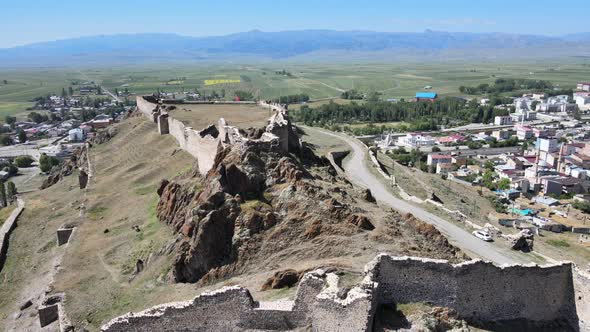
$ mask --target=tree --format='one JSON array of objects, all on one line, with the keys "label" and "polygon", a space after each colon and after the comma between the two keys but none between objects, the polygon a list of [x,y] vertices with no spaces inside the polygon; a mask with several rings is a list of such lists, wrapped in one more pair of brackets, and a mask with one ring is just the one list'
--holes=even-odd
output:
[{"label": "tree", "polygon": [[15,185],[12,181],[8,181],[7,183],[6,181],[6,192],[7,200],[11,203],[15,201],[16,200],[17,190]]},{"label": "tree", "polygon": [[6,207],[7,205],[7,199],[6,194],[5,185],[3,181],[1,181],[0,184],[0,204],[2,207]]},{"label": "tree", "polygon": [[510,188],[511,181],[509,180],[511,179],[503,178],[497,182],[497,188],[500,190],[506,190]]},{"label": "tree", "polygon": [[239,98],[240,101],[250,101],[254,99],[252,92],[239,90],[234,92],[237,98]]},{"label": "tree", "polygon": [[434,152],[440,152],[441,150],[439,147],[435,146],[433,146],[431,151]]},{"label": "tree", "polygon": [[39,161],[39,165],[42,172],[46,173],[50,171],[55,166],[59,164],[59,159],[56,158],[52,156],[47,156],[46,154],[42,154]]},{"label": "tree", "polygon": [[0,135],[0,144],[4,145],[2,146],[7,146],[11,144],[11,140],[9,136],[7,135]]},{"label": "tree", "polygon": [[20,144],[27,142],[27,136],[26,132],[22,129],[20,129],[17,132],[17,136]]},{"label": "tree", "polygon": [[63,88],[62,89],[61,97],[65,99],[67,97],[67,93],[65,89],[65,87]]},{"label": "tree", "polygon": [[74,95],[74,91],[72,87],[71,86],[68,88],[68,92],[70,96],[73,96]]},{"label": "tree", "polygon": [[16,117],[12,117],[8,115],[5,118],[5,123],[12,126],[16,121]]},{"label": "tree", "polygon": [[20,156],[15,158],[14,162],[17,167],[22,168],[30,167],[34,161],[34,159],[29,156]]},{"label": "tree", "polygon": [[3,82],[6,86],[8,83],[9,82],[5,79],[4,78]]},{"label": "tree", "polygon": [[9,176],[13,176],[17,174],[18,174],[18,166],[17,168],[14,164],[10,163],[5,166],[3,170],[7,172]]}]

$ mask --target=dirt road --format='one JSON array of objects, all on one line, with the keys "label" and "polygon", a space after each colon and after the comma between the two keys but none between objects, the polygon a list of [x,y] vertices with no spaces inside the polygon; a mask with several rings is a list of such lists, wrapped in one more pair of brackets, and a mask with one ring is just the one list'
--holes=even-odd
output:
[{"label": "dirt road", "polygon": [[398,198],[388,191],[385,184],[372,172],[366,162],[368,152],[365,146],[359,141],[344,135],[331,132],[315,128],[305,127],[305,131],[314,131],[318,133],[338,138],[345,142],[351,147],[351,153],[344,161],[344,167],[346,174],[354,184],[363,187],[369,188],[379,203],[387,206],[404,213],[411,213],[416,217],[423,221],[433,225],[448,238],[450,242],[460,248],[471,256],[476,257],[499,264],[509,264],[530,263],[526,258],[519,257],[513,253],[507,248],[503,248],[493,244],[485,242],[473,236],[472,234],[456,225],[417,206]]}]

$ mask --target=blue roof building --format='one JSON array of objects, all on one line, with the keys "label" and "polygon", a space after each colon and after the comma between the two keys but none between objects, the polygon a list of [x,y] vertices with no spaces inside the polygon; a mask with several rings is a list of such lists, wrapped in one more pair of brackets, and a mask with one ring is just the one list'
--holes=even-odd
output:
[{"label": "blue roof building", "polygon": [[437,98],[437,93],[435,92],[416,92],[415,98],[419,100],[422,99],[426,99],[433,100]]}]

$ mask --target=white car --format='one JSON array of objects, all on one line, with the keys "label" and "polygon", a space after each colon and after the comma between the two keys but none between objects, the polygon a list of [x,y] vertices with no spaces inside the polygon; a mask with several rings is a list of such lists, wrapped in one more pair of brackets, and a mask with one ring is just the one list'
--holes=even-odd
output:
[{"label": "white car", "polygon": [[492,237],[486,232],[485,231],[477,230],[472,233],[474,236],[484,241],[490,242],[493,241]]}]

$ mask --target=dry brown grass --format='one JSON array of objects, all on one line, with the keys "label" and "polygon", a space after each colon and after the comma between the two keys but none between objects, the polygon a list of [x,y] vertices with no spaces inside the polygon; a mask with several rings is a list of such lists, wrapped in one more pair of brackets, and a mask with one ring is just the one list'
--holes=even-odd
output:
[{"label": "dry brown grass", "polygon": [[178,104],[176,109],[170,112],[173,117],[183,122],[192,127],[196,130],[200,130],[211,124],[217,124],[219,118],[224,118],[228,124],[242,128],[257,127],[255,128],[266,126],[270,114],[268,109],[257,105],[249,104]]}]

